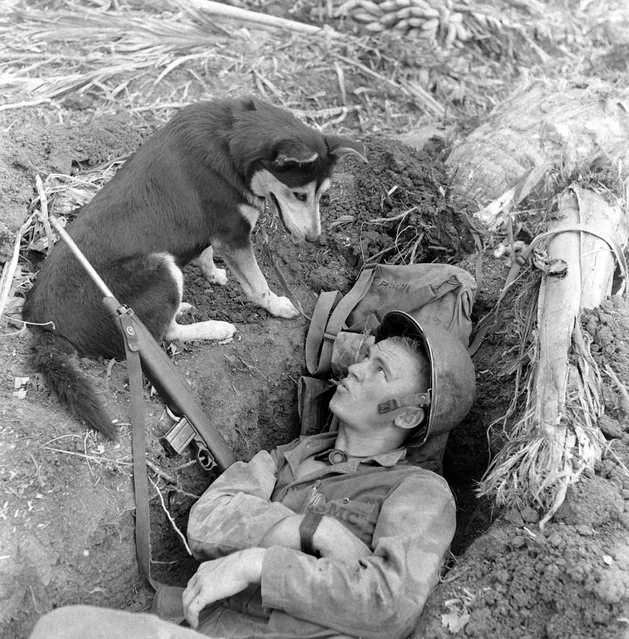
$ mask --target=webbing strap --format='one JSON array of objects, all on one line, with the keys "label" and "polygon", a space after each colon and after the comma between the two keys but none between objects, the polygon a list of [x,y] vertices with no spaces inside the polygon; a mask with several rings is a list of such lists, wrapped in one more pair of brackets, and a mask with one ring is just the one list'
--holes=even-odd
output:
[{"label": "webbing strap", "polygon": [[332,309],[337,302],[340,296],[339,290],[338,291],[322,292],[317,300],[312,316],[307,335],[305,349],[305,356],[307,369],[311,375],[318,375],[324,373],[320,365],[320,354],[326,331],[329,316]]},{"label": "webbing strap", "polygon": [[334,342],[338,333],[342,330],[349,315],[359,301],[363,299],[370,287],[375,275],[375,267],[368,267],[363,270],[352,288],[338,303],[330,315],[330,311],[339,295],[338,291],[321,294],[317,302],[306,340],[306,347],[307,369],[311,375],[321,375],[330,371]]}]

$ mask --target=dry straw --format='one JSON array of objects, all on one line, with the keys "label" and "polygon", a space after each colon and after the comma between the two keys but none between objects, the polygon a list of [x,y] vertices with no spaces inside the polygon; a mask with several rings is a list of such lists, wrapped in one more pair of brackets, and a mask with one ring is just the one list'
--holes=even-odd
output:
[{"label": "dry straw", "polygon": [[[541,17],[530,9],[492,10],[478,4],[468,17],[478,23],[468,40],[456,39],[463,46],[453,51],[407,35],[401,39],[399,28],[356,35],[345,32],[339,39],[333,29],[308,24],[310,32],[297,32],[264,24],[271,16],[249,10],[246,20],[213,13],[217,6],[227,10],[227,5],[199,0],[183,3],[165,0],[156,4],[121,0],[105,8],[66,0],[56,9],[39,10],[29,7],[0,16],[0,37],[4,45],[0,53],[0,112],[53,104],[67,96],[98,96],[97,109],[163,110],[219,93],[256,92],[290,108],[308,106],[305,113],[318,112],[317,125],[325,126],[327,109],[348,109],[340,117],[351,115],[353,126],[372,132],[420,124],[423,115],[441,120],[456,114],[463,103],[474,112],[485,110],[504,94],[511,79],[521,73],[523,63],[532,71],[543,58],[530,33],[540,33],[548,22],[557,23],[563,15],[551,12]],[[330,2],[330,16],[339,31],[349,23],[341,16],[343,3]],[[462,7],[446,3],[439,16],[464,15]],[[304,78],[312,79],[327,91],[315,91]],[[179,73],[176,84],[164,82]],[[510,31],[522,34],[516,39]]]}]

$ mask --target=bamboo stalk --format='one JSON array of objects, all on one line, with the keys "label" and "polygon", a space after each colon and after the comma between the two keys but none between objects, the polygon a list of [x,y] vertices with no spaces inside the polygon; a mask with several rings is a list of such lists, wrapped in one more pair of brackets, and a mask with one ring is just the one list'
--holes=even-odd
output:
[{"label": "bamboo stalk", "polygon": [[500,506],[534,505],[545,511],[540,527],[549,521],[564,501],[569,487],[577,481],[585,469],[591,469],[601,457],[604,439],[596,424],[604,409],[601,397],[601,376],[581,332],[580,315],[583,309],[596,307],[611,294],[617,255],[620,264],[624,258],[616,245],[623,247],[629,239],[629,221],[619,205],[610,204],[598,193],[574,185],[559,196],[559,216],[548,225],[551,238],[547,250],[547,272],[540,286],[537,315],[538,329],[534,346],[537,356],[529,381],[529,395],[524,415],[511,432],[510,439],[494,460],[479,487],[480,495],[493,495]]},{"label": "bamboo stalk", "polygon": [[337,32],[331,29],[323,29],[319,27],[271,15],[264,14],[224,4],[210,0],[187,0],[182,2],[182,6],[189,6],[196,10],[210,15],[214,15],[276,28],[280,28],[312,35],[326,33],[334,37],[341,36]]},{"label": "bamboo stalk", "polygon": [[[572,336],[581,305],[581,295],[580,240],[579,233],[564,232],[551,239],[548,248],[548,261],[563,260],[569,266],[561,277],[548,275],[543,279],[538,298],[538,322],[539,362],[537,370],[535,409],[535,419],[545,437],[554,438],[556,428],[560,428],[564,410],[569,362],[567,356],[572,340]],[[551,231],[553,226],[580,223],[577,198],[571,193],[560,195],[559,209],[560,219],[549,226]]]}]

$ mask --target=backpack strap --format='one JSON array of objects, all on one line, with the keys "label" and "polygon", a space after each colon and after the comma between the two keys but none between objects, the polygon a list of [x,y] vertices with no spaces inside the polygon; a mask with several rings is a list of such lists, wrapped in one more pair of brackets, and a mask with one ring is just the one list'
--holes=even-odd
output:
[{"label": "backpack strap", "polygon": [[338,303],[330,315],[330,313],[340,294],[338,291],[321,293],[315,307],[306,340],[306,364],[310,375],[322,375],[330,372],[334,341],[339,332],[343,329],[346,319],[354,308],[363,298],[369,289],[375,276],[375,267],[364,268],[353,287]]},{"label": "backpack strap", "polygon": [[322,292],[317,300],[312,316],[306,339],[305,352],[306,364],[308,372],[312,375],[317,375],[323,372],[319,370],[319,363],[320,359],[319,354],[323,347],[326,331],[326,327],[331,310],[337,302],[340,295],[339,291],[333,291],[329,292]]}]

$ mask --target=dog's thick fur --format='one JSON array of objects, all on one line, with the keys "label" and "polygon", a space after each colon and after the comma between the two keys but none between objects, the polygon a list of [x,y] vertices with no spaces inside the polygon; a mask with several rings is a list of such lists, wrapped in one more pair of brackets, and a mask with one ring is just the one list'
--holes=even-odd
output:
[{"label": "dog's thick fur", "polygon": [[[182,302],[183,280],[182,267],[194,260],[210,283],[226,283],[226,272],[214,266],[213,253],[219,253],[251,301],[277,316],[289,318],[298,314],[290,301],[271,292],[254,256],[250,235],[267,197],[272,199],[287,230],[295,241],[314,240],[320,235],[319,198],[329,185],[333,166],[339,157],[349,151],[360,153],[363,147],[339,136],[326,136],[302,124],[288,112],[250,97],[199,103],[183,108],[167,125],[147,140],[69,226],[67,231],[119,301],[131,307],[157,340],[229,339],[237,329],[227,322],[206,321],[185,326],[174,321]],[[102,303],[102,294],[62,240],[58,242],[46,259],[24,304],[23,317],[26,322],[44,324],[52,322],[53,330],[35,328],[33,364],[75,416],[112,439],[116,432],[96,392],[70,359],[74,352],[90,357],[124,358],[124,346],[116,325]]]}]

